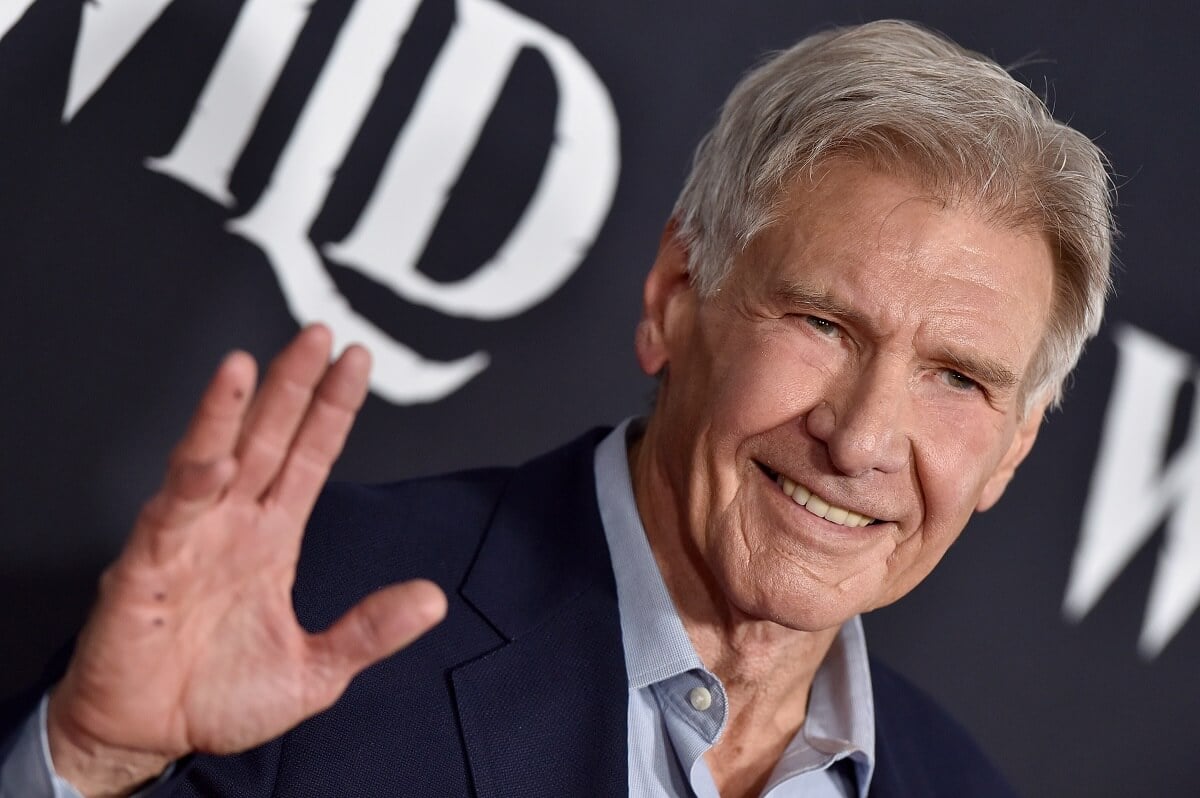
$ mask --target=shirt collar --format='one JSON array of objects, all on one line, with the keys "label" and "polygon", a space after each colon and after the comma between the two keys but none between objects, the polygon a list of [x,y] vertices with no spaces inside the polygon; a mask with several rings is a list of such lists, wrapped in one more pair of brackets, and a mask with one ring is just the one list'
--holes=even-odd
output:
[{"label": "shirt collar", "polygon": [[634,419],[626,419],[598,445],[595,456],[595,470],[598,504],[614,570],[629,687],[639,689],[703,665],[688,637],[664,582],[646,537],[636,505],[628,462],[627,435],[636,428]]},{"label": "shirt collar", "polygon": [[[875,762],[875,724],[873,695],[864,633],[860,617],[856,616],[843,625],[816,673],[810,692],[806,719],[800,735],[813,751],[835,755],[835,759],[849,758],[854,767],[859,798],[865,798],[872,778]],[[801,747],[794,743],[789,745],[767,785],[766,791],[793,770],[789,757],[797,754]]]}]

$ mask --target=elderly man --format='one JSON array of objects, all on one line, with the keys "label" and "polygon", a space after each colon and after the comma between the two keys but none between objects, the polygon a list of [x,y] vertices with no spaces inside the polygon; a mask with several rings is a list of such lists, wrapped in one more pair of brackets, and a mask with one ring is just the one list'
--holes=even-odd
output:
[{"label": "elderly man", "polygon": [[122,795],[138,789],[185,795],[319,795],[956,796],[1008,794],[1006,786],[957,726],[896,675],[868,660],[858,615],[902,597],[932,570],[971,516],[998,501],[1100,316],[1108,282],[1111,229],[1105,159],[1084,136],[1054,121],[1042,103],[995,64],[908,23],[884,22],[818,34],[768,61],[741,81],[701,149],[646,281],[635,352],[643,369],[661,380],[652,415],[585,438],[525,466],[375,487],[321,487],[365,392],[368,354],[353,346],[329,367],[329,332],[308,328],[276,359],[256,395],[251,358],[235,353],[218,370],[173,458],[162,491],[147,504],[120,559],[105,573],[98,602],[62,678],[9,743],[3,784],[24,794]]}]

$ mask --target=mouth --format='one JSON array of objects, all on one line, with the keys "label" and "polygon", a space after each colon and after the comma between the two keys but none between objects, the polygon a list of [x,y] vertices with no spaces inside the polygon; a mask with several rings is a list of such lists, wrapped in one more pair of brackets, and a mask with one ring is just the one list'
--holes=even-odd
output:
[{"label": "mouth", "polygon": [[809,512],[830,522],[843,526],[854,528],[880,523],[878,519],[867,516],[853,510],[833,504],[804,486],[756,461],[756,463],[762,472],[779,486],[783,493],[795,503]]}]

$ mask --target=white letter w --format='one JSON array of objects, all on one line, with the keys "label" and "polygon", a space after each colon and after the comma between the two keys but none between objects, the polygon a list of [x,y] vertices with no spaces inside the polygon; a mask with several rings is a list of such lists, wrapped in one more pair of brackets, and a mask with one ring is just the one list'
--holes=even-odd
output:
[{"label": "white letter w", "polygon": [[1179,392],[1188,378],[1195,379],[1190,356],[1132,326],[1122,325],[1115,330],[1118,363],[1102,441],[1083,518],[1081,537],[1074,558],[1064,603],[1066,617],[1078,621],[1090,611],[1166,515],[1165,540],[1160,553],[1142,625],[1138,649],[1147,658],[1157,657],[1200,603],[1200,444],[1196,434],[1200,427],[1200,399],[1194,402],[1187,437],[1168,462],[1163,463]]}]

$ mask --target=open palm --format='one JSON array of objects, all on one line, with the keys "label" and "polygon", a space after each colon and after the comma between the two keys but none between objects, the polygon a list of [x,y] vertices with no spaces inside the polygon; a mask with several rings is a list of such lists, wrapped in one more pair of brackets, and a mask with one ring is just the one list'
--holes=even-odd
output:
[{"label": "open palm", "polygon": [[254,393],[255,363],[246,353],[230,354],[210,382],[185,435],[172,455],[163,487],[145,506],[120,557],[102,576],[99,596],[65,677],[52,693],[47,727],[56,770],[87,794],[118,793],[159,772],[170,761],[193,751],[224,753],[241,751],[271,739],[333,703],[358,671],[412,641],[443,617],[446,601],[437,587],[423,580],[387,587],[361,601],[328,630],[311,635],[298,625],[290,597],[304,526],[365,395],[370,361],[367,351],[353,346],[330,366],[331,335],[319,325],[302,331],[271,365],[259,391]]}]

